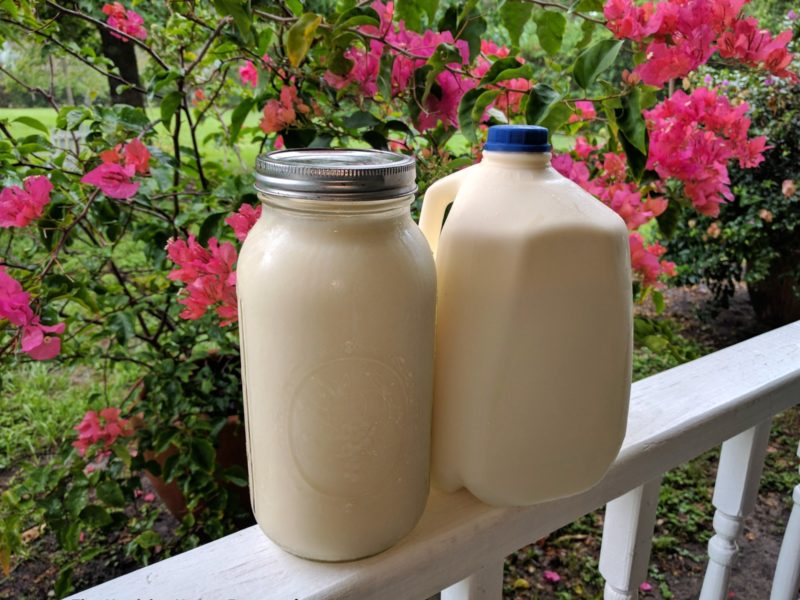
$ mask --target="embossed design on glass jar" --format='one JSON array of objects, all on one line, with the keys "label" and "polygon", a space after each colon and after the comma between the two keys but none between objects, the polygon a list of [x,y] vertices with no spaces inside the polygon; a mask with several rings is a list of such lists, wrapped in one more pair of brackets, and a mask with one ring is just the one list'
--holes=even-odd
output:
[{"label": "embossed design on glass jar", "polygon": [[408,433],[403,426],[408,398],[402,379],[393,368],[375,359],[349,356],[323,363],[312,370],[297,386],[290,411],[288,433],[291,450],[297,469],[310,486],[327,495],[345,498],[377,493],[394,479],[401,451],[405,446]]}]

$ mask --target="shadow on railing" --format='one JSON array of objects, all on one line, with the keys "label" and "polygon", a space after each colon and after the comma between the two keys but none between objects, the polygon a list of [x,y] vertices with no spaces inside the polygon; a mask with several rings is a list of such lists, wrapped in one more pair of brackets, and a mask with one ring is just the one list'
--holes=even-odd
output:
[{"label": "shadow on railing", "polygon": [[[627,435],[616,461],[599,485],[577,496],[524,508],[494,508],[481,503],[463,490],[451,495],[433,491],[420,524],[399,545],[377,556],[349,563],[319,563],[293,557],[277,547],[255,526],[72,596],[76,599],[121,600],[146,597],[154,600],[184,598],[223,599],[424,599],[442,590],[442,600],[475,600],[501,597],[503,557],[607,503],[599,570],[606,579],[605,600],[634,600],[647,573],[661,474],[723,442],[714,496],[714,535],[709,542],[709,560],[700,600],[724,600],[743,519],[752,510],[757,492],[772,416],[800,402],[800,321],[638,382],[633,385]],[[796,600],[800,571],[800,507],[794,506],[777,565],[772,600]],[[800,503],[800,485],[794,492],[795,503]]]}]

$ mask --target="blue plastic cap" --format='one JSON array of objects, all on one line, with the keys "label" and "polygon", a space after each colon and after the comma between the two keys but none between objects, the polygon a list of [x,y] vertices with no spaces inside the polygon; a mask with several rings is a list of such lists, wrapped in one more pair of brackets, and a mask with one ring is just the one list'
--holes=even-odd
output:
[{"label": "blue plastic cap", "polygon": [[518,125],[497,125],[489,128],[487,141],[484,146],[484,150],[500,152],[548,152],[552,149],[548,141],[548,129],[540,126]]}]

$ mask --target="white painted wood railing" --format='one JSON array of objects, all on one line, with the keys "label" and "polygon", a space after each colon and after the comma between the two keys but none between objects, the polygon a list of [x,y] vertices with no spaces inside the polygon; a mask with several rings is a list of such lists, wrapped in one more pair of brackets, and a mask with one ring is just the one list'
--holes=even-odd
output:
[{"label": "white painted wood railing", "polygon": [[[628,432],[619,456],[603,480],[592,489],[578,496],[525,508],[491,508],[463,491],[450,495],[432,492],[422,521],[400,544],[378,556],[350,563],[318,563],[297,558],[278,549],[255,526],[77,594],[74,599],[124,600],[144,597],[155,600],[196,599],[337,599],[424,599],[442,590],[442,600],[477,600],[501,598],[503,557],[607,503],[599,570],[606,579],[605,600],[635,599],[647,571],[661,474],[722,443],[720,463],[713,501],[716,511],[709,548],[710,559],[700,600],[724,600],[743,519],[753,508],[772,416],[800,402],[800,321],[784,327],[633,384]],[[793,493],[795,503],[778,562],[772,600],[796,600],[800,573],[800,484]]]}]

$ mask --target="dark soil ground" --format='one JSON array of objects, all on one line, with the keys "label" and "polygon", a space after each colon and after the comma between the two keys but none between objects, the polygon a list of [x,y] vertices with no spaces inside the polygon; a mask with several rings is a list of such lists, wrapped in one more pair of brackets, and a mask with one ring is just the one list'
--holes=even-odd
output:
[{"label": "dark soil ground", "polygon": [[[711,452],[665,476],[654,538],[654,549],[648,580],[652,590],[640,594],[642,598],[690,600],[698,597],[705,567],[707,541],[712,533],[713,508],[710,503],[716,469],[717,451]],[[775,420],[761,491],[754,514],[746,520],[744,534],[740,542],[741,551],[731,584],[729,598],[744,600],[764,600],[768,598],[775,563],[790,508],[791,489],[798,481],[796,452],[800,434],[800,411],[792,409]],[[506,564],[503,598],[508,599],[558,600],[602,597],[603,581],[597,569],[601,541],[603,510],[593,513],[508,557]],[[715,311],[707,288],[697,287],[666,290],[667,308],[665,315],[676,323],[682,335],[712,350],[721,349],[767,330],[757,322],[743,290],[738,291],[727,310]],[[52,536],[45,535],[30,543],[28,560],[15,561],[10,577],[0,579],[0,600],[21,600],[54,597],[51,591],[58,572],[59,555]],[[84,589],[138,568],[133,561],[124,557],[124,540],[109,538],[104,554],[81,566],[75,573],[76,589]],[[160,529],[167,530],[176,523],[167,516],[157,524]],[[0,472],[0,492],[13,471]],[[558,575],[559,581],[546,580],[545,570]]]}]

